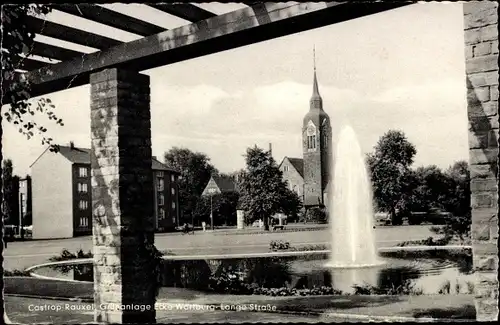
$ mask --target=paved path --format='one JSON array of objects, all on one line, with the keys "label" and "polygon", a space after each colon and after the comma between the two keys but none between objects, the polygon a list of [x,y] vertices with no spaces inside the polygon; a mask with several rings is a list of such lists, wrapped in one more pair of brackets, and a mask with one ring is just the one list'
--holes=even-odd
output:
[{"label": "paved path", "polygon": [[[290,242],[293,246],[317,244],[328,244],[330,240],[330,232],[326,229],[313,231],[260,233],[256,234],[233,235],[215,232],[197,232],[193,235],[183,235],[178,233],[170,234],[155,234],[155,244],[159,250],[170,250],[177,254],[190,254],[194,255],[209,254],[222,254],[256,252],[268,252],[270,240],[281,240]],[[86,251],[92,250],[92,243],[91,236],[57,240],[43,240],[9,243],[8,247],[4,252],[4,268],[8,270],[21,269],[37,264],[46,262],[51,256],[58,255],[65,248],[73,252],[82,249]],[[394,246],[401,241],[424,239],[434,235],[430,230],[430,226],[400,226],[398,227],[379,227],[375,229],[376,234],[377,246],[382,247]]]}]

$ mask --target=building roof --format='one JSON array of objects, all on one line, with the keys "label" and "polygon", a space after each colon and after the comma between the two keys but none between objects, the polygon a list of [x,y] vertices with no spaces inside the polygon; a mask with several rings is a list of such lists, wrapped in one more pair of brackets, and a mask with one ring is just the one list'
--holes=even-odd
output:
[{"label": "building roof", "polygon": [[67,146],[59,146],[59,153],[67,159],[73,163],[82,164],[90,164],[90,149]]},{"label": "building roof", "polygon": [[[90,149],[86,148],[81,148],[73,146],[59,146],[59,153],[72,163],[79,164],[90,164]],[[163,170],[178,173],[180,173],[174,169],[170,168],[156,159],[156,157],[152,157],[152,170]]]},{"label": "building roof", "polygon": [[224,176],[212,176],[212,177],[219,188],[221,192],[232,192],[237,190],[237,186],[235,181],[232,177]]},{"label": "building roof", "polygon": [[293,167],[294,167],[303,179],[304,176],[304,164],[303,159],[299,158],[298,158],[284,157],[289,160]]}]

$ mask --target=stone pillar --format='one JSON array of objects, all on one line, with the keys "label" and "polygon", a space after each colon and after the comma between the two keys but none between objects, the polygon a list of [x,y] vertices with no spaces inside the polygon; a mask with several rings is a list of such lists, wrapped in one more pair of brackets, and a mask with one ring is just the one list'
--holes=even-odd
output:
[{"label": "stone pillar", "polygon": [[498,249],[497,245],[498,233],[498,139],[499,131],[498,96],[498,3],[491,1],[469,2],[463,5],[464,13],[465,54],[466,60],[467,91],[469,129],[469,138],[471,178],[472,238],[474,265],[476,272],[476,280],[475,287],[476,291],[475,302],[478,321],[492,321],[498,319],[498,282],[497,278],[498,260]]},{"label": "stone pillar", "polygon": [[155,323],[155,283],[152,258],[149,252],[154,242],[152,161],[150,118],[150,100],[149,77],[135,72],[113,69],[109,69],[90,75],[91,93],[91,122],[92,144],[91,158],[93,219],[95,321],[107,323]]},{"label": "stone pillar", "polygon": [[237,229],[243,229],[244,227],[244,211],[242,210],[237,210]]}]

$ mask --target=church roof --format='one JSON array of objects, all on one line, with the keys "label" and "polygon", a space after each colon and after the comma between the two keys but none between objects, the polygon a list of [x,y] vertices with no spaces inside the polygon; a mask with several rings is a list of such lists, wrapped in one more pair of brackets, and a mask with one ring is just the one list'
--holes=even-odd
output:
[{"label": "church roof", "polygon": [[302,158],[296,158],[286,157],[301,176],[303,179],[304,175],[304,163]]},{"label": "church roof", "polygon": [[319,88],[317,78],[316,71],[316,67],[314,70],[313,88],[312,100],[313,99],[321,99],[321,96],[319,92]]},{"label": "church roof", "polygon": [[314,64],[313,69],[314,67],[313,86],[313,91],[311,99],[311,109],[313,108],[317,108],[322,109],[322,100],[321,96],[319,92],[319,88],[317,79],[316,66],[315,53],[315,49],[313,49],[313,56]]},{"label": "church roof", "polygon": [[221,192],[230,192],[237,191],[237,186],[235,181],[232,177],[226,176],[212,176],[213,179],[219,188]]}]

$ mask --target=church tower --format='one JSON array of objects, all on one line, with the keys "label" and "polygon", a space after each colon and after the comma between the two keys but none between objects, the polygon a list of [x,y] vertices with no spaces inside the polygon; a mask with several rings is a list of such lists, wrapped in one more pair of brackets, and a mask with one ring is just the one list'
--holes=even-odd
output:
[{"label": "church tower", "polygon": [[313,88],[309,111],[304,117],[302,130],[303,138],[304,186],[304,206],[307,208],[325,205],[325,193],[329,181],[332,140],[332,133],[329,116],[323,109],[323,102],[319,90],[316,72],[315,53],[314,54],[314,65]]}]

